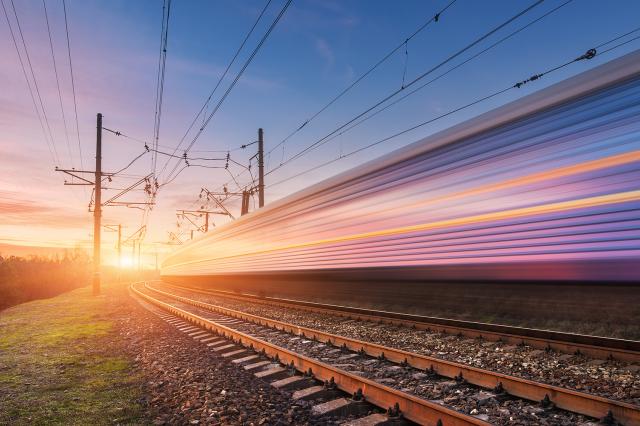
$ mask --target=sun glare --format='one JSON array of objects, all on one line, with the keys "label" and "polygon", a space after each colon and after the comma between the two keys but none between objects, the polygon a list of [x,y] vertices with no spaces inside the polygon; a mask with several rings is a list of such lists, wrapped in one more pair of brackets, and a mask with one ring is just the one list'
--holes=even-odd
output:
[{"label": "sun glare", "polygon": [[120,260],[120,266],[123,268],[129,268],[133,266],[134,264],[134,260],[132,257],[128,256],[122,256]]}]

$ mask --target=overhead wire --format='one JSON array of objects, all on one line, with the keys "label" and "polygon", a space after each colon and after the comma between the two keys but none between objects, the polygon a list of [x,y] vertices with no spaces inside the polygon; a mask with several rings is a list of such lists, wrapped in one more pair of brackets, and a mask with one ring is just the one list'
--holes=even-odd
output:
[{"label": "overhead wire", "polygon": [[23,47],[28,66],[33,82],[44,120],[52,145],[56,160],[59,164],[60,160],[56,148],[55,140],[52,132],[46,111],[43,100],[42,99],[37,80],[31,61],[28,49],[28,46],[24,37],[20,22],[15,6],[14,1],[10,0],[14,14],[18,30]]},{"label": "overhead wire", "polygon": [[[165,75],[166,75],[166,62],[168,39],[169,20],[171,9],[171,0],[164,0],[163,5],[163,11],[161,37],[158,70],[156,86],[156,93],[153,137],[152,142],[154,149],[158,149],[161,122]],[[156,153],[152,154],[152,173],[155,175],[157,159]]]},{"label": "overhead wire", "polygon": [[227,168],[228,169],[226,169],[228,173],[231,177],[231,179],[236,185],[238,189],[243,189],[241,185],[239,184],[237,179],[236,176],[234,176],[232,172]]},{"label": "overhead wire", "polygon": [[215,157],[198,157],[180,156],[171,154],[163,151],[150,149],[152,151],[153,151],[158,154],[178,159],[185,159],[191,161],[225,161],[226,159],[227,158]]},{"label": "overhead wire", "polygon": [[[404,99],[443,77],[447,74],[467,63],[507,40],[563,7],[572,2],[572,0],[566,0],[566,1],[524,25],[482,50],[472,56],[429,81],[379,110],[361,120],[339,133],[332,136],[329,140],[333,139],[340,136],[390,107],[396,104]],[[248,171],[243,170],[234,177],[237,179],[243,175]],[[228,185],[231,181],[227,181],[222,186]],[[271,153],[279,144],[272,149],[267,153]],[[270,170],[265,174],[269,174],[274,170]]]},{"label": "overhead wire", "polygon": [[[205,125],[205,116],[203,113],[213,96],[224,79],[237,58],[249,39],[259,22],[271,3],[272,0],[267,0],[265,5],[243,40],[229,63],[200,109],[175,148],[173,154],[181,147],[189,133],[200,116],[201,114],[203,117],[203,122],[201,126],[201,130]],[[160,175],[164,172],[170,160],[167,160],[162,168]]]},{"label": "overhead wire", "polygon": [[212,169],[223,169],[226,167],[222,166],[214,166],[197,164],[193,164],[189,163],[187,167],[205,168]]},{"label": "overhead wire", "polygon": [[[640,31],[640,27],[638,27],[634,29],[615,38],[600,44],[594,47],[595,49],[599,49],[604,46],[610,44],[636,32]],[[626,42],[625,43],[632,41],[633,39]]]},{"label": "overhead wire", "polygon": [[66,37],[67,44],[68,60],[70,72],[73,99],[77,141],[81,167],[84,168],[83,162],[83,158],[82,149],[79,131],[78,111],[77,104],[75,84],[75,80],[73,68],[71,49],[70,44],[70,40],[68,20],[66,4],[66,0],[62,0],[64,16]]},{"label": "overhead wire", "polygon": [[614,46],[602,51],[601,53],[606,53],[612,50],[616,49],[634,41],[640,39],[640,36],[637,36],[633,38],[624,42],[618,44]]},{"label": "overhead wire", "polygon": [[[271,24],[268,29],[252,52],[236,75],[234,79],[216,105],[209,114],[203,126],[201,127],[185,150],[186,153],[191,149],[198,139],[213,117],[217,112],[237,83],[255,57],[256,55],[280,20],[292,2],[292,0],[287,0],[276,17]],[[170,178],[171,173],[169,175]]]},{"label": "overhead wire", "polygon": [[[208,124],[218,110],[238,81],[259,50],[275,27],[288,8],[292,1],[293,0],[288,0],[283,7],[280,12],[274,20],[269,28],[242,67],[228,88],[214,108],[208,116],[203,125],[199,130],[185,151],[186,154],[193,146]],[[174,172],[172,171],[169,176]]]},{"label": "overhead wire", "polygon": [[10,20],[9,15],[4,4],[4,0],[0,0],[12,39],[21,67],[32,101],[36,115],[40,124],[47,147],[54,164],[60,164],[54,147],[52,146],[47,134],[36,100],[31,83],[27,74],[26,69]]},{"label": "overhead wire", "polygon": [[325,142],[328,142],[347,133],[357,127],[374,117],[411,96],[466,64],[484,54],[495,47],[499,45],[560,9],[574,0],[566,0],[565,2],[550,10],[493,43],[484,49],[479,51],[468,58],[428,81],[402,96],[389,103],[383,107],[373,112],[360,120],[357,121],[345,129],[327,139]]},{"label": "overhead wire", "polygon": [[227,160],[227,157],[217,157],[213,158],[209,157],[190,157],[183,155],[177,155],[171,154],[167,152],[149,147],[148,142],[141,139],[130,136],[120,131],[114,130],[104,127],[101,128],[119,137],[121,137],[139,142],[143,144],[145,149],[144,153],[149,152],[183,160],[202,161],[223,161]]},{"label": "overhead wire", "polygon": [[[286,137],[267,152],[266,155],[270,158],[271,153],[276,149],[283,144],[300,131],[342,97],[360,82],[391,57],[410,40],[416,36],[432,23],[437,22],[442,14],[454,4],[457,0],[452,0],[445,7],[436,13],[427,20],[402,42],[386,54],[353,82],[327,102],[325,105],[294,130]],[[249,170],[247,168],[235,176],[230,173],[237,186],[241,188],[236,179]],[[221,186],[226,186],[232,181],[228,181]],[[243,144],[242,148],[246,147]]]},{"label": "overhead wire", "polygon": [[115,172],[114,172],[108,177],[114,177],[118,176],[118,174],[130,168],[137,160],[141,158],[149,152],[145,150],[140,154],[133,158],[127,165],[120,169]]},{"label": "overhead wire", "polygon": [[437,12],[428,19],[403,41],[388,52],[380,59],[340,92],[332,98],[316,112],[295,129],[282,140],[268,151],[268,155],[276,149],[287,142],[292,137],[299,132],[341,98],[390,58],[410,41],[430,25],[435,22],[438,22],[442,14],[450,8],[457,0],[452,0],[443,8]]},{"label": "overhead wire", "polygon": [[[145,145],[145,150],[132,159],[127,165],[121,168],[105,177],[105,179],[116,177],[124,177],[121,173],[127,170],[135,164],[136,162],[147,154],[152,153],[178,158],[185,161],[186,165],[181,171],[185,168],[189,167],[217,169],[224,168],[224,166],[214,166],[190,163],[190,161],[223,161],[228,158],[187,157],[183,156],[176,156],[163,151],[150,148],[146,142],[129,136],[119,131],[118,131],[103,127],[103,129],[117,136],[127,138],[129,139],[142,141]],[[151,191],[149,202],[153,202],[155,191],[164,185],[157,185],[154,191]],[[135,176],[136,178],[140,178],[140,176]]]},{"label": "overhead wire", "polygon": [[145,147],[146,151],[138,157],[138,158],[150,151],[152,155],[151,164],[151,173],[153,184],[149,183],[147,187],[147,203],[143,209],[141,227],[146,227],[150,216],[150,212],[153,207],[159,186],[156,175],[157,159],[162,113],[164,89],[164,85],[166,73],[166,61],[168,41],[168,33],[171,8],[171,0],[163,0],[162,17],[162,22],[161,27],[158,66],[156,84],[156,89],[153,133],[152,142],[153,149],[150,149],[145,141]]},{"label": "overhead wire", "polygon": [[[383,143],[441,119],[505,93],[512,90],[521,88],[524,85],[536,81],[549,74],[557,71],[577,62],[585,60],[589,60],[597,56],[601,56],[632,41],[640,38],[640,36],[626,41],[604,51],[598,53],[596,49],[592,48],[580,56],[551,68],[504,88],[500,89],[454,109],[430,119],[417,124],[376,141],[363,147],[353,150],[348,153],[315,166],[271,184],[267,187],[274,187],[301,176],[336,162]],[[611,44],[612,40],[609,40],[601,45]]]},{"label": "overhead wire", "polygon": [[74,164],[73,158],[66,119],[63,102],[58,73],[51,31],[46,4],[46,0],[42,0],[44,11],[46,26],[48,34],[50,49],[55,77],[58,95],[59,102],[63,124],[66,144],[72,168]]},{"label": "overhead wire", "polygon": [[340,125],[329,133],[309,145],[266,173],[267,175],[296,160],[317,147],[330,137],[394,97],[398,94],[412,86],[416,83],[475,46],[509,24],[532,10],[541,4],[545,0],[537,0],[525,8],[471,42],[431,68],[424,72],[402,87],[393,91],[362,112]]},{"label": "overhead wire", "polygon": [[[331,160],[270,185],[268,187],[273,187],[300,176],[313,170],[315,170],[380,144],[450,115],[500,95],[506,92],[520,87],[525,84],[535,81],[542,77],[583,59],[590,59],[595,56],[595,52],[589,51],[583,55],[553,68],[547,70],[540,74],[536,74],[511,86],[507,87],[475,100],[469,103],[416,125],[393,134],[382,139]],[[466,60],[450,69],[424,85],[416,89],[408,95],[403,96],[403,99],[421,89],[431,82],[440,78],[459,67],[532,25],[552,13],[571,2],[572,0],[567,1],[515,31],[504,37],[490,46]],[[640,35],[620,43],[610,48],[600,52],[597,54],[601,55],[625,45],[635,40],[640,39]],[[597,48],[609,44],[637,31],[640,30],[640,28],[634,30],[601,44],[596,46]],[[228,169],[227,171],[233,179],[238,187],[241,188],[236,178],[245,173],[248,169],[235,176]],[[416,82],[417,78],[409,84],[408,86]],[[539,2],[529,7],[534,8]],[[183,167],[180,172],[185,169]],[[399,101],[394,101],[394,104]]]},{"label": "overhead wire", "polygon": [[161,188],[170,184],[177,179],[177,178],[185,169],[189,167],[188,165],[184,165],[177,173],[175,173],[173,177],[167,181],[164,182],[159,185],[160,189]]},{"label": "overhead wire", "polygon": [[[190,152],[194,154],[219,153],[223,153],[234,152],[244,149],[245,145],[241,145],[233,148],[222,150],[191,150]],[[151,144],[148,141],[115,131],[111,131],[111,130],[103,127],[103,129],[107,130],[124,138],[143,145],[147,145]],[[158,148],[171,150],[175,147],[161,144],[157,144]],[[182,158],[181,156],[177,155],[173,158]]]}]

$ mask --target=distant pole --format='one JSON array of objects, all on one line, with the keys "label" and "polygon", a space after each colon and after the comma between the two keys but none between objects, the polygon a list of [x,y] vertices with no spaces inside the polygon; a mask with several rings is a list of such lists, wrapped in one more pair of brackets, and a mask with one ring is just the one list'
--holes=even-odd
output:
[{"label": "distant pole", "polygon": [[244,215],[248,213],[249,195],[249,191],[243,189],[242,196],[241,211],[241,215]]},{"label": "distant pole", "polygon": [[122,244],[121,237],[122,225],[118,223],[118,243],[117,247],[118,257],[118,273],[117,271],[118,282],[122,281],[121,280],[122,266]]},{"label": "distant pole", "polygon": [[207,233],[209,229],[209,211],[205,212],[205,233]]},{"label": "distant pole", "polygon": [[122,254],[121,235],[122,226],[120,223],[118,226],[118,243],[117,247],[118,253],[118,265],[120,269],[121,267],[121,258]]},{"label": "distant pole", "polygon": [[263,129],[259,127],[258,134],[258,157],[259,179],[259,183],[258,187],[259,195],[259,208],[262,208],[264,205],[264,150]]},{"label": "distant pole", "polygon": [[102,125],[102,114],[98,112],[97,117],[96,161],[95,175],[94,216],[94,244],[93,267],[93,281],[92,292],[94,296],[100,294],[101,279],[100,275],[101,265],[100,257],[101,253],[101,181],[102,176],[101,169],[101,147]]},{"label": "distant pole", "polygon": [[132,251],[131,266],[130,264],[132,271],[134,267],[136,260],[136,239],[132,240]]},{"label": "distant pole", "polygon": [[138,271],[141,271],[141,249],[142,241],[140,240],[138,240]]},{"label": "distant pole", "polygon": [[193,240],[194,238],[194,230],[191,230],[190,232],[190,236],[191,238],[189,239]]}]

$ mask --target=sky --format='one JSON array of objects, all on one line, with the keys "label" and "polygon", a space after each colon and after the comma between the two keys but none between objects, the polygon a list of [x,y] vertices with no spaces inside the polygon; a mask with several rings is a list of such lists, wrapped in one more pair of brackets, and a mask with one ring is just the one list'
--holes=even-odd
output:
[{"label": "sky", "polygon": [[[2,0],[23,57],[26,61],[14,12],[15,7],[53,139],[54,154],[41,128],[3,10],[0,16],[0,169],[0,255],[12,245],[48,247],[91,247],[92,217],[88,210],[90,187],[64,186],[65,176],[54,167],[95,169],[96,113],[103,113],[103,126],[121,132],[138,140],[103,133],[103,171],[118,171],[145,150],[143,142],[153,138],[156,86],[163,4],[162,0],[116,1],[66,0],[77,109],[77,134],[62,0],[45,0],[61,94],[59,98],[42,0]],[[277,144],[438,12],[451,1],[370,1],[294,0],[188,154],[193,157],[224,157],[229,149],[232,160],[247,166],[257,147],[237,148],[257,140],[257,128],[264,128],[267,172],[328,133],[409,82],[535,2],[457,0],[384,63],[282,145]],[[560,1],[546,0],[428,77],[425,82],[486,48],[506,35],[554,9],[558,9],[516,35],[460,67],[372,119],[267,175],[266,204],[321,180],[639,48],[639,40],[587,61],[579,61],[539,80],[321,168],[306,170],[580,56],[587,50],[639,26],[640,3],[633,1],[602,2],[586,0]],[[165,80],[159,142],[163,150],[173,151],[267,2],[222,0],[210,1],[172,0],[170,11]],[[202,187],[215,191],[244,169],[232,162],[228,170],[188,167],[160,190],[148,219],[144,247],[147,263],[170,250],[168,233],[187,229],[185,224],[176,229],[176,209],[199,209],[198,195]],[[273,0],[206,111],[211,111],[283,6],[284,0]],[[103,224],[122,224],[125,239],[142,225],[142,211],[125,207],[105,207]],[[109,184],[109,188],[125,188],[151,171],[151,155],[145,155]],[[114,264],[116,233],[103,232],[105,260]],[[158,156],[158,182],[165,183],[178,159],[162,171],[166,157]],[[128,201],[144,201],[144,193],[136,189],[122,198]],[[251,183],[247,172],[236,178],[241,187]],[[232,213],[239,214],[239,199],[227,204]],[[224,161],[191,161],[191,163],[224,166]],[[216,215],[215,225],[221,226],[227,219]],[[228,182],[230,191],[239,189],[235,182]],[[103,199],[118,191],[106,190]]]}]

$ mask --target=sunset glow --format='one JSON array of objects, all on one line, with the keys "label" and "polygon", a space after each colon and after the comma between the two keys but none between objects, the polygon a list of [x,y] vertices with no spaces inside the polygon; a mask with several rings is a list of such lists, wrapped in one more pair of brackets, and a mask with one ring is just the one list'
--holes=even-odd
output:
[{"label": "sunset glow", "polygon": [[[63,186],[64,181],[80,183],[78,179],[55,172],[53,168],[94,170],[96,113],[103,113],[105,130],[103,134],[103,171],[120,171],[152,144],[156,81],[158,20],[155,6],[147,2],[104,4],[93,2],[70,2],[67,7],[75,96],[72,92],[63,9],[60,4],[46,5],[58,77],[58,89],[42,2],[24,1],[7,8],[9,23],[2,30],[0,74],[3,78],[0,117],[4,132],[0,140],[0,254],[22,253],[52,254],[79,249],[92,254],[92,215],[87,208],[93,195],[90,186]],[[290,10],[236,88],[192,150],[194,158],[224,158],[220,161],[196,160],[176,177],[185,162],[159,155],[156,168],[161,186],[151,211],[142,212],[139,205],[104,207],[103,224],[122,224],[122,261],[117,259],[117,233],[103,227],[102,246],[104,264],[137,267],[137,241],[126,240],[146,224],[141,243],[142,265],[148,269],[182,243],[203,236],[204,216],[176,217],[176,210],[217,209],[215,203],[197,197],[202,187],[220,191],[226,181],[228,191],[239,191],[228,172],[236,176],[240,187],[248,183],[249,173],[244,169],[255,152],[255,145],[239,148],[255,140],[258,127],[265,127],[266,167],[270,171],[303,147],[326,134],[327,130],[372,101],[371,95],[396,89],[398,79],[371,75],[373,87],[364,86],[329,110],[281,147],[278,143],[314,113],[329,95],[348,85],[380,54],[380,47],[399,37],[397,28],[415,27],[435,6],[418,2],[399,10],[383,3],[370,6],[304,2]],[[410,99],[406,107],[394,107],[315,150],[313,154],[268,174],[266,196],[268,204],[319,181],[447,127],[632,50],[633,45],[623,46],[612,57],[594,58],[491,101],[460,112],[385,143],[277,185],[270,185],[366,145],[375,139],[433,117],[557,62],[544,46],[561,38],[566,44],[558,55],[572,57],[590,45],[586,38],[607,39],[633,19],[628,6],[611,11],[618,25],[606,25],[597,19],[597,4],[563,7],[516,36],[513,43],[500,44],[490,51],[490,63],[472,61]],[[162,151],[171,154],[235,50],[230,42],[201,49],[200,40],[241,40],[256,16],[257,5],[239,4],[229,8],[201,2],[196,8],[177,6],[168,45],[165,102],[159,144]],[[585,157],[573,164],[561,163],[529,173],[482,180],[473,187],[434,188],[426,199],[409,196],[409,186],[397,194],[410,202],[403,207],[419,210],[489,194],[610,167],[605,161],[621,164],[634,162],[638,153],[629,151],[598,158]],[[430,37],[472,39],[521,8],[515,4],[489,11],[477,4],[450,8],[452,22],[434,27],[412,40],[413,45],[430,45],[429,55],[409,49],[407,81],[447,56],[449,48],[429,43]],[[119,176],[106,183],[102,200],[107,200],[149,173],[153,154],[147,153]],[[35,76],[43,104],[35,99],[41,119],[45,107],[48,122],[41,126],[28,90],[33,89]],[[146,203],[143,183],[117,201]],[[211,215],[210,230],[231,221],[226,215]],[[226,207],[238,217],[241,197],[230,197]],[[463,77],[476,66],[488,67],[492,72],[475,75],[473,80]],[[400,57],[380,73],[401,76],[401,70],[390,69],[405,61]],[[560,25],[567,17],[585,23],[577,29]],[[347,234],[369,233],[368,225],[349,227]],[[32,76],[18,28],[18,19],[33,68]],[[520,26],[551,9],[540,10],[516,23]],[[207,16],[219,16],[224,25],[210,26]],[[398,225],[386,216],[384,229]],[[224,170],[226,152],[230,152],[229,171]],[[193,27],[203,28],[205,34],[193,35]],[[255,194],[249,201],[251,211],[256,209]],[[373,24],[380,31],[363,30]],[[26,67],[28,84],[19,61]],[[317,240],[325,239],[324,231],[320,231]],[[306,52],[302,58],[290,52]]]}]

